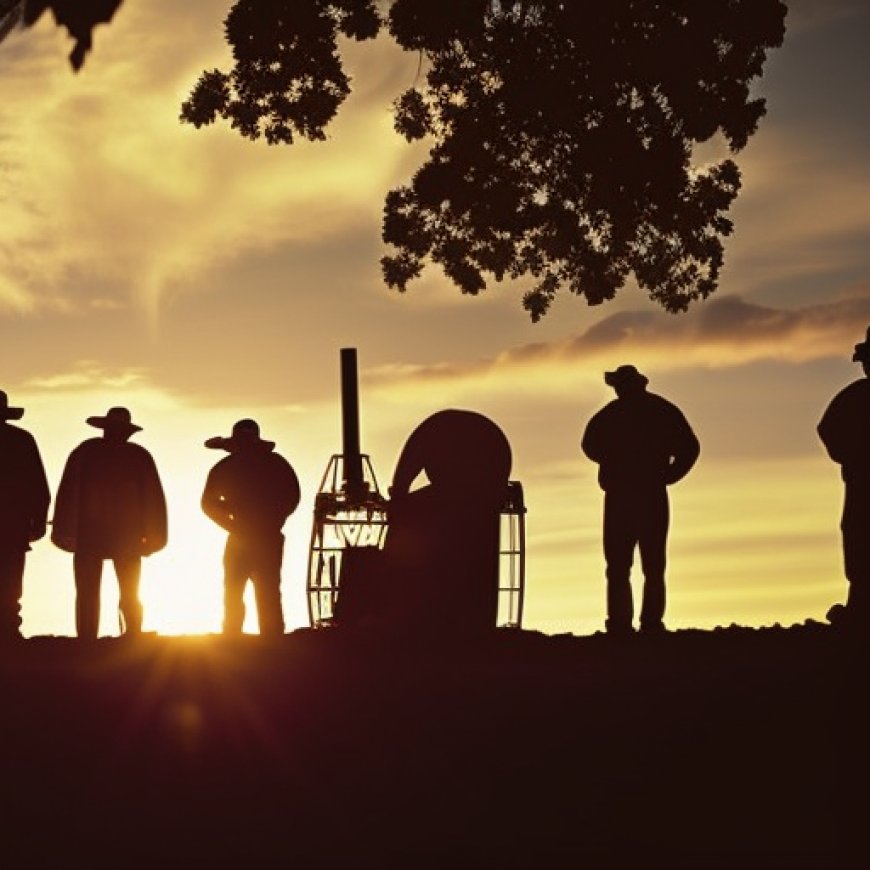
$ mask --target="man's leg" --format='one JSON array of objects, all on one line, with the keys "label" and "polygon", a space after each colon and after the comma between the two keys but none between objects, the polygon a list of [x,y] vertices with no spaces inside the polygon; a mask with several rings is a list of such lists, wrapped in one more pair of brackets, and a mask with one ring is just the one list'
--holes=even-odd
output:
[{"label": "man's leg", "polygon": [[114,558],[113,561],[118,582],[120,599],[119,604],[124,623],[124,635],[137,635],[141,633],[143,610],[139,595],[139,591],[141,572],[141,556],[135,555]]},{"label": "man's leg", "polygon": [[25,550],[17,548],[0,550],[0,641],[19,638],[21,625],[20,604],[23,591],[23,577],[25,561]]},{"label": "man's leg", "polygon": [[98,632],[100,612],[100,590],[103,558],[90,553],[75,552],[73,559],[73,563],[76,592],[75,610],[76,632],[79,638],[90,640],[96,639]]},{"label": "man's leg", "polygon": [[607,631],[616,633],[632,631],[633,603],[630,581],[633,553],[637,538],[635,528],[635,512],[630,493],[606,492],[604,500],[604,521],[603,538],[607,584]]},{"label": "man's leg", "polygon": [[245,550],[231,534],[227,541],[224,554],[224,608],[223,633],[236,635],[241,633],[245,615],[245,607],[243,598],[244,590],[249,574],[249,568]]},{"label": "man's leg", "polygon": [[257,609],[260,635],[272,637],[284,635],[285,627],[280,590],[281,576],[281,568],[283,557],[284,536],[280,534],[273,538],[258,542],[255,557],[255,566],[251,576],[253,582]]},{"label": "man's leg", "polygon": [[845,572],[849,585],[846,608],[849,621],[864,626],[870,626],[870,492],[867,488],[847,481],[843,515],[841,525]]},{"label": "man's leg", "polygon": [[666,604],[665,572],[666,568],[666,546],[669,523],[669,506],[667,490],[663,488],[644,495],[639,547],[644,578],[643,599],[640,622],[642,631],[659,631],[664,629],[664,616]]}]

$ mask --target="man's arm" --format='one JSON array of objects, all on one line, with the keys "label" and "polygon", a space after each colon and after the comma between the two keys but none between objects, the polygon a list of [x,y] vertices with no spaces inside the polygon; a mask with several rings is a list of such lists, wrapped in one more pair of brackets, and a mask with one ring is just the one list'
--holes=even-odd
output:
[{"label": "man's arm", "polygon": [[46,474],[39,450],[35,440],[28,432],[29,449],[28,454],[28,460],[30,467],[28,476],[30,493],[30,528],[29,541],[35,541],[45,536],[47,517],[51,496]]},{"label": "man's arm", "polygon": [[588,422],[582,437],[580,445],[583,453],[592,461],[600,464],[604,458],[605,450],[605,438],[603,433],[603,429],[601,411],[599,411]]},{"label": "man's arm", "polygon": [[167,542],[168,534],[168,522],[165,495],[156,465],[151,455],[145,450],[144,495],[145,521],[144,538],[144,554],[149,555],[164,548]]},{"label": "man's arm", "polygon": [[667,486],[676,483],[685,477],[695,464],[700,454],[700,444],[688,421],[679,409],[674,406],[675,436],[674,447],[666,480]]},{"label": "man's arm", "polygon": [[79,493],[82,459],[85,449],[84,445],[79,445],[70,454],[65,464],[56,495],[52,523],[51,540],[59,548],[68,552],[74,552],[77,546],[79,501]]},{"label": "man's arm", "polygon": [[281,457],[284,464],[285,487],[284,498],[284,516],[288,517],[295,511],[299,504],[301,497],[301,490],[298,478],[292,465]]},{"label": "man's arm", "polygon": [[201,506],[204,513],[213,521],[228,532],[233,532],[233,525],[231,511],[222,493],[222,489],[219,481],[220,477],[219,465],[215,465],[209,473],[201,499]]},{"label": "man's arm", "polygon": [[842,402],[839,394],[830,403],[826,409],[817,427],[817,433],[831,459],[835,462],[842,463],[845,458],[844,454],[845,440],[843,436],[843,430],[841,408]]}]

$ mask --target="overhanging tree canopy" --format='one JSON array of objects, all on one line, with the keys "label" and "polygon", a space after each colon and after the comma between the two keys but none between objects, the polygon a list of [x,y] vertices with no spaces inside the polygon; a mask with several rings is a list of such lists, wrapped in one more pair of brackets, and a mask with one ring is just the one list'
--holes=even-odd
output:
[{"label": "overhanging tree canopy", "polygon": [[506,276],[531,282],[522,302],[534,321],[541,318],[562,286],[593,304],[611,299],[630,277],[669,311],[679,311],[715,290],[723,260],[723,239],[733,228],[726,214],[740,187],[740,172],[731,158],[710,166],[692,165],[693,146],[721,133],[733,153],[743,148],[765,110],[763,100],[750,98],[750,83],[761,74],[767,50],[783,40],[785,8],[778,0],[572,0],[393,0],[382,19],[372,0],[239,0],[225,21],[236,64],[231,73],[205,72],[182,110],[182,119],[198,126],[224,117],[245,136],[289,143],[295,135],[318,140],[351,88],[342,66],[337,37],[371,38],[384,26],[404,49],[421,52],[427,60],[425,86],[404,91],[395,102],[395,128],[409,140],[430,139],[433,147],[410,183],[387,193],[382,237],[395,251],[382,259],[385,282],[403,292],[428,260],[438,263],[462,292],[475,294]]},{"label": "overhanging tree canopy", "polygon": [[0,0],[0,41],[17,25],[32,26],[42,17],[44,13],[50,10],[58,26],[63,26],[75,40],[75,45],[69,57],[71,65],[77,71],[82,67],[87,53],[91,51],[94,27],[101,23],[109,23],[123,0]]},{"label": "overhanging tree canopy", "polygon": [[[382,238],[393,250],[381,260],[386,283],[403,292],[431,260],[464,292],[474,295],[505,276],[529,283],[522,303],[535,321],[545,314],[559,289],[566,288],[594,305],[611,298],[632,278],[668,311],[680,311],[716,290],[724,255],[723,240],[733,229],[727,213],[740,188],[740,170],[731,158],[703,167],[694,160],[693,147],[721,134],[733,155],[743,149],[765,111],[764,100],[750,96],[751,83],[761,75],[767,51],[783,42],[786,6],[777,0],[339,0],[237,0],[224,23],[235,64],[230,72],[204,71],[181,111],[181,119],[198,127],[225,118],[246,137],[290,145],[297,136],[318,141],[351,89],[338,46],[340,37],[370,39],[386,28],[401,47],[425,57],[425,83],[396,96],[395,129],[409,140],[431,141],[428,158],[409,182],[386,195]],[[90,43],[87,16],[106,21],[121,0],[22,0],[16,5],[67,16]]]}]

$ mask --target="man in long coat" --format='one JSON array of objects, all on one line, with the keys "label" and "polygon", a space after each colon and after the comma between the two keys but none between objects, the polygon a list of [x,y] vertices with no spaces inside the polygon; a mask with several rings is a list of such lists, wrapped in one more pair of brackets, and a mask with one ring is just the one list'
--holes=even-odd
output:
[{"label": "man in long coat", "polygon": [[261,439],[257,422],[248,418],[237,421],[229,438],[218,436],[205,441],[208,448],[225,450],[229,453],[209,471],[201,502],[204,513],[229,533],[224,554],[224,633],[230,635],[241,634],[245,616],[243,593],[249,579],[253,584],[261,636],[280,636],[285,630],[280,588],[284,544],[283,525],[299,504],[300,488],[295,472],[287,460],[274,451],[275,443]]},{"label": "man in long coat", "polygon": [[870,327],[865,340],[855,346],[853,362],[861,362],[865,376],[854,381],[839,392],[830,403],[818,425],[818,433],[831,459],[840,465],[845,488],[845,496],[841,524],[845,571],[849,586],[847,605],[834,605],[828,613],[829,620],[858,627],[870,625]]},{"label": "man in long coat", "polygon": [[57,493],[52,528],[52,541],[62,549],[73,553],[76,590],[76,630],[79,638],[96,639],[99,624],[101,574],[104,559],[112,559],[120,591],[120,607],[125,635],[141,633],[142,607],[139,597],[141,559],[163,548],[167,539],[167,514],[164,492],[153,458],[146,449],[127,440],[142,428],[132,423],[129,410],[115,406],[103,417],[89,417],[86,423],[103,430],[103,436],[86,440],[74,449],[68,458]]},{"label": "man in long coat", "polygon": [[604,492],[604,544],[607,584],[607,631],[621,635],[633,631],[633,605],[630,576],[635,548],[639,549],[644,578],[643,597],[640,625],[643,632],[664,631],[666,548],[670,512],[667,487],[679,481],[691,470],[699,455],[699,443],[684,415],[677,407],[660,396],[647,392],[648,379],[633,366],[625,365],[605,374],[605,382],[615,390],[617,398],[595,414],[588,423],[580,446],[588,458],[599,464],[599,483]]},{"label": "man in long coat", "polygon": [[45,534],[50,493],[41,457],[36,442],[30,433],[8,422],[23,417],[23,408],[9,407],[7,394],[0,390],[0,641],[13,640],[20,637],[21,616],[20,612],[26,552],[30,549],[30,543],[39,539]]}]

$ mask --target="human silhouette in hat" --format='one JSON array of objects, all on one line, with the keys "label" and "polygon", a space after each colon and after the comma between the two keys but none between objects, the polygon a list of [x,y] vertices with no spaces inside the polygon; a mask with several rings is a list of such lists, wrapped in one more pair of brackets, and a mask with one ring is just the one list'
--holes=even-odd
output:
[{"label": "human silhouette in hat", "polygon": [[21,625],[20,604],[23,591],[23,579],[26,552],[30,549],[30,543],[44,537],[50,493],[41,457],[36,442],[29,432],[10,424],[9,420],[19,420],[24,414],[23,408],[9,407],[7,393],[0,390],[0,518],[0,642],[19,638]]},{"label": "human silhouette in hat", "polygon": [[845,491],[841,525],[845,572],[849,587],[846,605],[834,605],[827,614],[832,623],[867,627],[870,623],[870,326],[865,341],[856,344],[852,360],[861,363],[864,375],[841,390],[828,405],[818,426],[818,433],[831,459],[840,465]]},{"label": "human silhouette in hat", "polygon": [[67,460],[57,493],[52,528],[52,540],[58,547],[72,553],[76,588],[76,633],[82,639],[96,639],[99,625],[101,580],[103,560],[112,559],[120,591],[120,607],[125,634],[136,635],[142,631],[142,607],[139,597],[141,559],[163,548],[167,540],[167,514],[164,492],[153,458],[147,450],[128,439],[142,428],[133,423],[128,408],[112,407],[105,416],[87,417],[87,424],[103,430],[103,436],[85,440],[73,450]]},{"label": "human silhouette in hat", "polygon": [[632,365],[624,365],[605,373],[604,382],[615,390],[617,398],[595,414],[587,424],[581,443],[582,451],[599,466],[598,481],[604,492],[604,526],[603,533],[607,583],[607,629],[609,633],[626,634],[633,631],[634,610],[630,578],[635,548],[639,550],[644,579],[640,629],[645,632],[664,631],[666,548],[670,512],[667,487],[682,479],[696,463],[700,449],[698,441],[683,413],[674,405],[663,398],[647,391],[648,379]]},{"label": "human silhouette in hat", "polygon": [[275,443],[261,439],[259,425],[253,419],[242,419],[235,424],[229,437],[214,437],[205,442],[206,447],[225,450],[229,453],[210,470],[201,500],[202,509],[211,519],[229,533],[224,554],[224,634],[233,635],[241,632],[245,616],[243,593],[249,579],[253,585],[261,635],[280,636],[285,629],[280,590],[284,543],[283,525],[299,504],[300,489],[296,473],[286,459],[274,451]]}]

